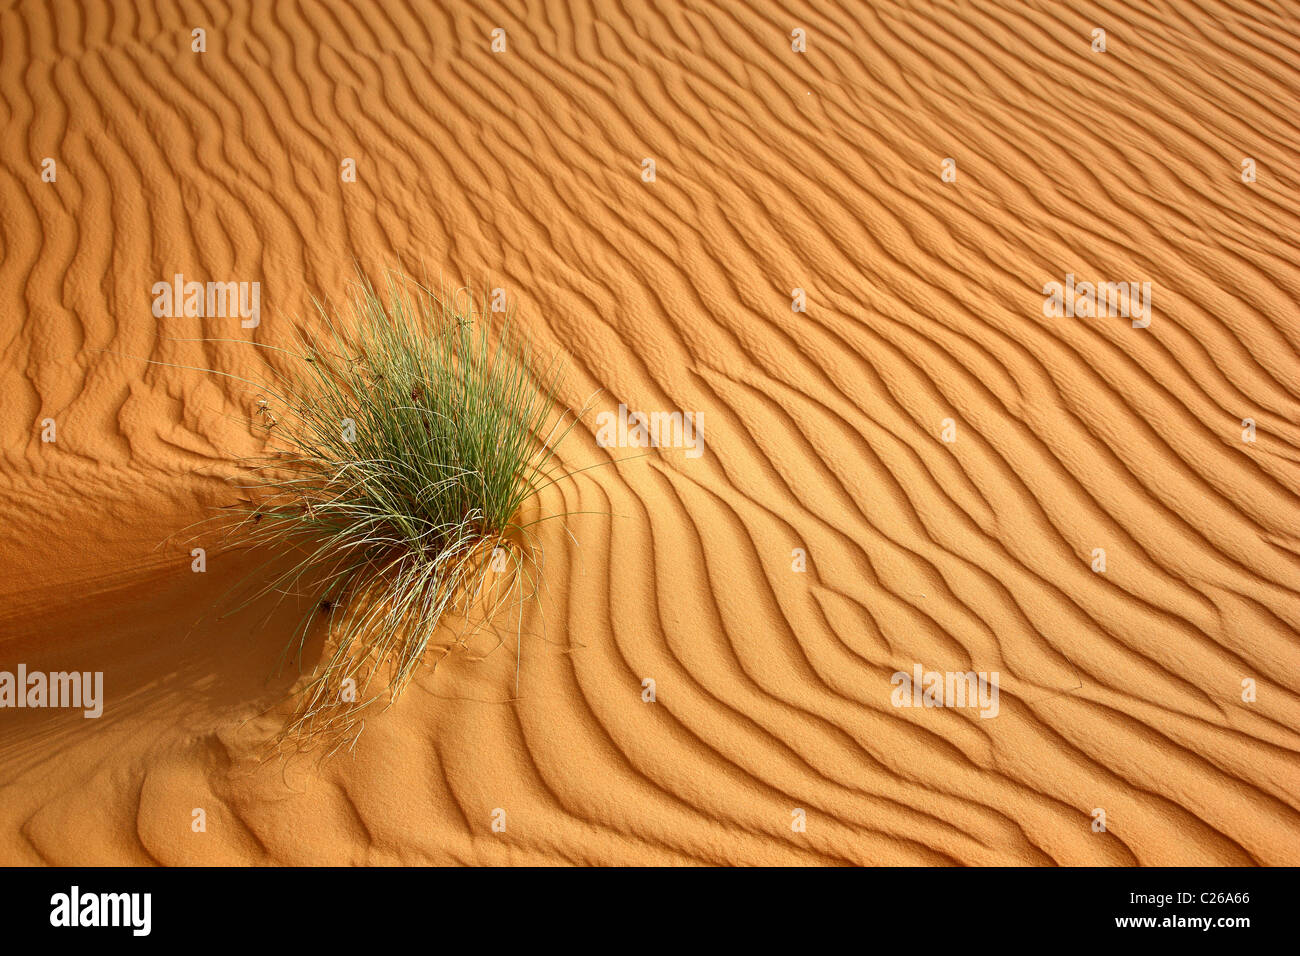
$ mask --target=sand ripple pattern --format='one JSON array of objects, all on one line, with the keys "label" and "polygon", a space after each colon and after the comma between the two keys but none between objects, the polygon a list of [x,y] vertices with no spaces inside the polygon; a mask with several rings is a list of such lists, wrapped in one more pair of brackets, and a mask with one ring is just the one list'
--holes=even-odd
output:
[{"label": "sand ripple pattern", "polygon": [[[104,669],[110,704],[101,722],[48,713],[0,714],[0,857],[6,862],[1108,864],[1300,864],[1300,374],[1300,10],[1285,2],[755,4],[714,2],[76,4],[12,3],[0,12],[0,367],[6,399],[0,501],[4,607],[0,663]],[[610,461],[546,492],[545,508],[586,513],[546,526],[548,594],[529,620],[517,701],[512,646],[450,656],[366,730],[354,756],[321,767],[259,767],[255,748],[278,687],[264,684],[286,624],[252,618],[188,628],[220,591],[167,536],[224,500],[231,456],[254,447],[251,388],[142,360],[265,374],[253,350],[197,337],[286,342],[312,291],[341,292],[354,260],[487,281],[508,291],[541,347],[571,352],[566,402],[703,412],[705,454],[599,447],[591,415],[564,452],[570,469]],[[917,665],[1002,674],[1000,714],[892,706],[890,675]],[[262,283],[262,322],[152,317],[149,288],[172,276]],[[1153,322],[1143,330],[1120,318],[1044,318],[1042,286],[1065,278],[1151,283]],[[39,440],[44,418],[57,420],[58,443]],[[191,52],[192,29],[206,29],[206,53]]]}]

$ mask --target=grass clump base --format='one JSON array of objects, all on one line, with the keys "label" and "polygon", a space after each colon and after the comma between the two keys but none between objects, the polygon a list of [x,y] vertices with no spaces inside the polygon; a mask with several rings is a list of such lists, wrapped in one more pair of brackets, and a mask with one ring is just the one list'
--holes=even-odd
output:
[{"label": "grass clump base", "polygon": [[504,313],[493,336],[485,305],[467,289],[438,294],[400,274],[388,273],[381,290],[362,277],[339,309],[317,301],[318,331],[303,333],[299,351],[284,351],[292,368],[258,411],[277,451],[258,468],[254,504],[244,516],[243,527],[254,544],[294,555],[288,566],[272,573],[251,600],[268,592],[310,595],[311,604],[285,653],[300,658],[309,635],[322,619],[327,630],[321,663],[301,691],[279,742],[301,750],[354,742],[372,705],[396,700],[415,675],[441,623],[455,619],[461,624],[459,642],[509,608],[519,608],[518,642],[524,601],[536,594],[541,557],[529,527],[520,517],[526,502],[554,481],[555,450],[580,417],[555,413],[559,362],[536,368],[532,351]]}]

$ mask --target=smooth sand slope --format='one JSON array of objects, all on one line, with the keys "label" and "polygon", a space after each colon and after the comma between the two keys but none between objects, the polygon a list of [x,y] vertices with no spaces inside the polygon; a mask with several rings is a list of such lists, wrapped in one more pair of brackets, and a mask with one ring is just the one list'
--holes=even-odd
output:
[{"label": "smooth sand slope", "polygon": [[[0,710],[0,861],[11,863],[461,863],[1298,864],[1300,847],[1300,8],[1285,2],[919,3],[392,3],[82,4],[20,0],[0,10],[0,388],[0,669],[104,671],[105,711]],[[574,408],[604,390],[562,455],[568,469],[609,462],[545,492],[539,509],[598,512],[540,525],[549,591],[527,618],[518,700],[513,642],[484,637],[425,671],[397,707],[369,721],[354,754],[324,764],[259,762],[293,673],[268,681],[297,612],[219,614],[221,597],[248,568],[248,556],[177,532],[238,498],[236,457],[261,450],[256,387],[145,360],[265,377],[272,370],[246,341],[288,344],[312,294],[341,295],[356,260],[370,271],[392,263],[504,287],[541,348],[572,353],[563,400]],[[261,324],[245,329],[238,318],[153,317],[151,286],[181,273],[187,280],[260,282]],[[702,412],[704,451],[600,447],[594,413],[618,407]],[[1151,326],[1117,316],[1045,318],[1043,286],[1076,279],[1151,283]],[[891,674],[924,670],[998,672],[999,710],[894,707]],[[207,572],[190,570],[196,545],[209,548]]]}]

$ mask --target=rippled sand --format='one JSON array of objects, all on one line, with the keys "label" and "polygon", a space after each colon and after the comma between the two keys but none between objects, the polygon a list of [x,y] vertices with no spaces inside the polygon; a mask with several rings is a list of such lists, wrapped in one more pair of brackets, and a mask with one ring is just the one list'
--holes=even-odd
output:
[{"label": "rippled sand", "polygon": [[[1300,13],[1291,3],[864,3],[748,7],[740,3],[243,3],[191,23],[196,7],[21,2],[0,11],[0,301],[3,468],[0,472],[0,669],[104,671],[105,714],[0,710],[0,861],[8,863],[443,863],[1300,864],[1300,266]],[[357,260],[367,270],[393,264],[502,286],[541,348],[571,353],[563,400],[574,408],[604,390],[561,456],[570,470],[607,462],[543,493],[542,511],[599,512],[541,525],[548,592],[527,618],[517,701],[513,644],[450,654],[363,732],[354,754],[318,765],[259,761],[292,674],[268,682],[294,613],[213,613],[248,561],[211,538],[207,573],[193,574],[186,527],[232,501],[236,458],[259,450],[255,387],[153,361],[260,377],[271,371],[247,344],[186,341],[205,337],[287,344],[313,293],[339,296]],[[261,321],[153,317],[151,287],[179,273],[192,280],[261,282]],[[704,454],[600,447],[596,410],[701,412]],[[893,706],[891,674],[924,670],[998,672],[999,711]],[[1077,280],[1150,283],[1151,320],[1043,316],[1044,284]]]}]

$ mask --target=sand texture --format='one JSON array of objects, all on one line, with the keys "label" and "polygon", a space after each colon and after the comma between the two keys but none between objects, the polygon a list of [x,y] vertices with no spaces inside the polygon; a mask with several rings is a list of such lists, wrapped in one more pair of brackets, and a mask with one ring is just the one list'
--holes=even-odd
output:
[{"label": "sand texture", "polygon": [[[104,716],[63,709],[0,709],[0,862],[15,864],[1300,864],[1300,7],[1289,0],[833,2],[248,2],[204,6],[19,0],[0,9],[0,429],[0,669],[104,672]],[[257,387],[192,369],[217,369],[259,382],[276,363],[246,343],[288,344],[315,295],[340,296],[357,268],[393,266],[502,287],[542,351],[569,353],[563,404],[597,403],[561,448],[566,470],[589,469],[543,492],[537,513],[585,512],[540,525],[547,591],[527,612],[520,662],[511,638],[438,653],[396,706],[370,719],[354,751],[327,761],[261,759],[296,672],[273,676],[297,609],[221,611],[222,596],[250,570],[247,554],[183,530],[237,499],[239,459],[262,449]],[[260,283],[260,318],[154,316],[154,283],[184,279]],[[700,422],[703,449],[601,447],[595,417],[624,403],[631,411],[687,411]],[[895,707],[891,675],[924,671],[997,673],[999,709]],[[1149,327],[1123,316],[1045,316],[1045,284],[1078,281],[1150,283]]]}]

